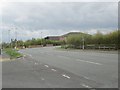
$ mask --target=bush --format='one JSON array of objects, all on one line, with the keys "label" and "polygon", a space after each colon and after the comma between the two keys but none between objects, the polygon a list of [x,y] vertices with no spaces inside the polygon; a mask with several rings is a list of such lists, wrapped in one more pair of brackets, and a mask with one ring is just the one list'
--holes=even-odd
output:
[{"label": "bush", "polygon": [[120,31],[118,32],[119,31],[115,31],[105,34],[100,33],[102,32],[97,32],[97,33],[93,35],[85,34],[82,33],[78,35],[79,34],[75,35],[69,35],[67,38],[67,42],[65,43],[71,47],[69,48],[82,48],[83,42],[84,44],[84,46],[91,45],[95,45],[95,46],[91,48],[101,47],[99,46],[105,47],[116,48],[116,49],[120,48],[120,40],[119,42],[120,36]]}]

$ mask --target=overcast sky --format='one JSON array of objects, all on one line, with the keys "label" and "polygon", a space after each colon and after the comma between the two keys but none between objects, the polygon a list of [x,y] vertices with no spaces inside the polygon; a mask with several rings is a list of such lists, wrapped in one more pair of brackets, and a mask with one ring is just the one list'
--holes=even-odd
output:
[{"label": "overcast sky", "polygon": [[11,30],[10,35],[12,39],[16,38],[15,34],[15,30],[17,33],[17,38],[22,40],[26,40],[28,39],[48,36],[53,35],[60,35],[73,31],[79,31],[88,33],[93,34],[97,32],[98,30],[104,33],[106,33],[117,29],[118,17],[118,3],[116,2],[102,2],[76,2],[31,2],[21,2],[17,3],[13,2],[15,3],[9,3],[5,6],[3,6],[2,11],[2,13],[0,13],[0,17],[2,17],[2,24],[0,24],[2,30],[3,30],[2,34],[3,38],[2,37],[3,41],[8,41],[9,39],[9,34],[8,30]]}]

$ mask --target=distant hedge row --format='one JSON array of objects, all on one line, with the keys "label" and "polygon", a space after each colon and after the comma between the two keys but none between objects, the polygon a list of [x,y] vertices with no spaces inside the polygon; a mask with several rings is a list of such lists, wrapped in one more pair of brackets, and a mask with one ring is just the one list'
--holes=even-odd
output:
[{"label": "distant hedge row", "polygon": [[83,46],[83,44],[87,47],[88,46],[92,46],[97,47],[101,46],[102,47],[114,47],[118,49],[119,47],[120,49],[120,40],[119,42],[120,38],[120,36],[119,38],[120,34],[119,31],[115,31],[105,34],[103,34],[100,32],[95,33],[97,34],[91,35],[83,33],[82,33],[78,35],[71,35],[66,38],[66,44],[73,48],[77,48]]},{"label": "distant hedge row", "polygon": [[53,40],[52,40],[38,39],[40,38],[37,39],[33,38],[30,40],[24,41],[20,40],[16,41],[18,40],[11,40],[11,43],[4,43],[1,45],[5,48],[8,48],[12,46],[13,49],[15,46],[20,47],[24,47],[22,46],[28,47],[34,45],[41,45],[46,46],[48,44],[53,44],[54,46],[59,45],[63,44],[62,43],[62,41],[59,41],[55,40],[57,41]]},{"label": "distant hedge row", "polygon": [[66,39],[62,41],[50,40],[41,39],[37,38],[39,39],[32,38],[31,40],[24,41],[18,40],[20,41],[15,40],[11,40],[11,41],[10,45],[9,43],[3,43],[2,46],[6,48],[7,47],[11,47],[9,46],[15,47],[17,42],[17,46],[20,47],[24,46],[27,47],[34,45],[41,45],[46,46],[46,44],[61,45],[63,46],[61,47],[66,47],[64,46],[71,48],[82,48],[82,47],[84,43],[85,47],[92,48],[96,48],[100,47],[102,48],[106,47],[113,48],[115,47],[116,49],[120,48],[120,31],[116,31],[118,30],[105,34],[100,33],[102,32],[97,32],[96,34],[92,35],[84,33],[82,33],[74,35],[69,35],[65,38]]}]

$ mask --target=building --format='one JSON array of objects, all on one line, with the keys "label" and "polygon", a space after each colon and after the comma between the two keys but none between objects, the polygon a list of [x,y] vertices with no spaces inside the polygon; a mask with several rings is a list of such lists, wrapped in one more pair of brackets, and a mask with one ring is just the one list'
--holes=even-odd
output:
[{"label": "building", "polygon": [[65,34],[61,36],[60,35],[60,40],[65,40],[66,42],[66,38],[71,35],[79,35],[83,33],[80,32],[70,32],[66,34]]},{"label": "building", "polygon": [[52,40],[60,40],[61,41],[66,40],[66,38],[70,35],[77,35],[82,33],[80,32],[69,32],[69,33],[59,36],[48,36],[43,39]]},{"label": "building", "polygon": [[52,40],[60,40],[60,36],[48,36],[43,39]]},{"label": "building", "polygon": [[61,36],[63,37],[67,37],[71,35],[79,35],[83,33],[81,32],[70,32]]}]

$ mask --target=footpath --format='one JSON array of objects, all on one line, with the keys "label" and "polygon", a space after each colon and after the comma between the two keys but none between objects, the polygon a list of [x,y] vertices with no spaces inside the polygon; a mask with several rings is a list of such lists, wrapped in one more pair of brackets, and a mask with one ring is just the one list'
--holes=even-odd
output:
[{"label": "footpath", "polygon": [[0,62],[6,61],[10,61],[10,59],[9,55],[8,55],[4,53],[3,52],[0,56]]}]

